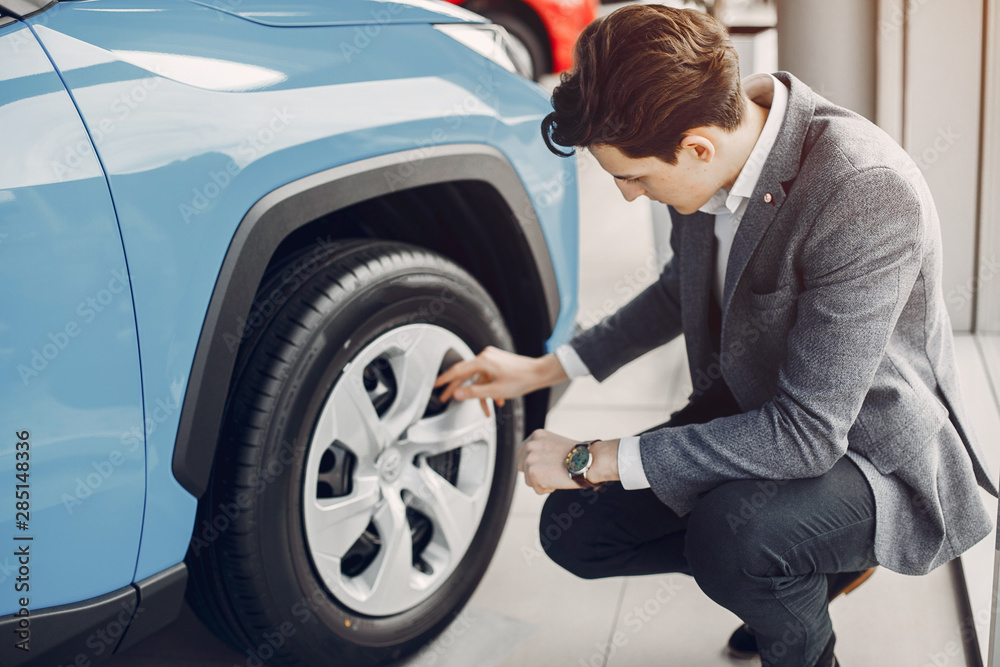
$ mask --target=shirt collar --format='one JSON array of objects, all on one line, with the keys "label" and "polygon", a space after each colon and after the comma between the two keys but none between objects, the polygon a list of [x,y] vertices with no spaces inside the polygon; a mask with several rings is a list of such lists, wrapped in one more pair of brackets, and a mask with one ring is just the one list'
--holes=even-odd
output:
[{"label": "shirt collar", "polygon": [[746,162],[737,177],[731,189],[720,188],[699,210],[710,214],[735,213],[741,202],[751,196],[779,132],[788,103],[788,89],[771,74],[759,73],[743,79],[742,85],[748,97],[752,100],[770,108],[765,124]]}]

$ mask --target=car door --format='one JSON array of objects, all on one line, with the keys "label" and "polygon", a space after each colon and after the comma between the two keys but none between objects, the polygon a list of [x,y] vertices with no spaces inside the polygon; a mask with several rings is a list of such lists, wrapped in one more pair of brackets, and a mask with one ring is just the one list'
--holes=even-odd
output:
[{"label": "car door", "polygon": [[5,543],[0,560],[0,616],[88,599],[130,584],[137,558],[145,495],[145,440],[137,335],[127,266],[115,212],[105,175],[72,99],[32,30],[23,22],[0,16],[0,422],[0,534]]}]

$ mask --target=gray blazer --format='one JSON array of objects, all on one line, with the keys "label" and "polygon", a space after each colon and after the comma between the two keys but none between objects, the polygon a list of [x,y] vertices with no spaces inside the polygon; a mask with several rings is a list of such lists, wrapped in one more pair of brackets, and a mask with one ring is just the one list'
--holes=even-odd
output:
[{"label": "gray blazer", "polygon": [[641,463],[655,495],[680,515],[688,514],[699,495],[730,479],[790,479],[822,475],[844,454],[856,462],[872,486],[876,503],[875,555],[881,564],[902,574],[923,574],[960,554],[990,533],[992,522],[976,486],[998,495],[992,473],[986,470],[964,409],[956,371],[951,325],[941,290],[942,249],[938,216],[925,180],[907,153],[879,128],[861,116],[829,102],[786,71],[774,75],[791,90],[783,125],[737,231],[728,263],[723,296],[720,353],[713,353],[707,321],[715,251],[713,216],[701,212],[682,216],[671,208],[673,257],[658,280],[613,314],[569,342],[599,382],[618,368],[683,333],[696,401],[721,374],[743,412],[706,423],[659,429],[640,436]]}]

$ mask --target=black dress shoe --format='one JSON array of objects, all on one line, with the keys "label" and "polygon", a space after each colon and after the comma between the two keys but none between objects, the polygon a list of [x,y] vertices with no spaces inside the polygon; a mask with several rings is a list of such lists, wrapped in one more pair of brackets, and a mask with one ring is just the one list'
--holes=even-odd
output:
[{"label": "black dress shoe", "polygon": [[[851,592],[870,577],[876,568],[872,567],[864,571],[856,572],[833,573],[827,575],[828,583],[828,601],[831,601],[840,594],[846,594]],[[746,623],[735,630],[728,641],[728,651],[731,656],[738,659],[751,659],[759,654],[755,633]],[[836,662],[830,664],[836,667]],[[825,665],[821,661],[819,665]]]}]

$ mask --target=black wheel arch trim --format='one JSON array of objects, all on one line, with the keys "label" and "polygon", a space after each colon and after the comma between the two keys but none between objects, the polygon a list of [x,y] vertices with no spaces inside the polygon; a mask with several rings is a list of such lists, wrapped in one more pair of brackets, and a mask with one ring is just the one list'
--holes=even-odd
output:
[{"label": "black wheel arch trim", "polygon": [[[528,195],[511,164],[497,149],[483,144],[466,143],[435,146],[430,156],[427,149],[407,150],[369,158],[319,172],[277,188],[256,202],[240,222],[223,260],[200,333],[181,410],[171,469],[179,484],[199,499],[207,488],[237,353],[226,340],[228,325],[249,314],[256,291],[276,249],[294,231],[326,215],[368,199],[416,187],[456,181],[480,180],[489,183],[506,201],[530,251],[540,277],[549,321],[544,324],[545,331],[552,332],[560,309],[558,287],[547,244]],[[401,165],[411,165],[402,173]]]}]

